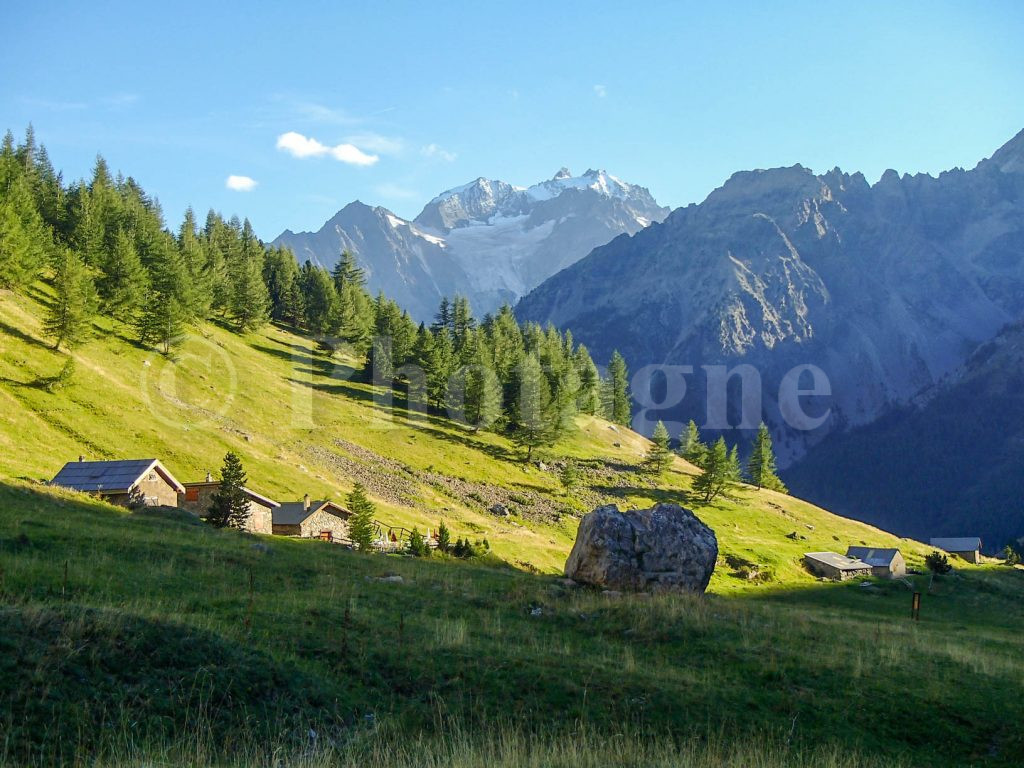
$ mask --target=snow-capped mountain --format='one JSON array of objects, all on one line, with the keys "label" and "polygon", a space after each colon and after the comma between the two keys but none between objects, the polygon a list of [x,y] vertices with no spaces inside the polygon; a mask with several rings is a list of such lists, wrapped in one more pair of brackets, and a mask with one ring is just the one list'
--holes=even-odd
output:
[{"label": "snow-capped mountain", "polygon": [[430,320],[442,296],[466,295],[478,315],[515,301],[550,276],[621,234],[632,234],[668,215],[645,188],[629,184],[601,170],[589,170],[578,178],[563,167],[552,179],[525,188],[482,177],[432,198],[413,221],[403,219],[384,208],[372,208],[357,201],[343,208],[316,233],[284,231],[273,243],[290,247],[300,261],[309,259],[330,269],[344,249],[353,252],[366,270],[371,291],[383,290],[419,320]]},{"label": "snow-capped mountain", "polygon": [[[635,369],[648,364],[667,363],[695,366],[683,406],[664,417],[705,419],[702,364],[753,365],[762,376],[765,417],[773,423],[783,465],[792,463],[829,432],[866,424],[907,402],[962,364],[967,354],[1006,325],[1024,318],[1024,131],[973,170],[953,169],[937,176],[885,174],[873,186],[860,174],[834,170],[820,176],[801,166],[736,173],[702,203],[674,210],[668,218],[629,238],[618,238],[543,283],[520,301],[516,312],[523,320],[550,321],[571,332],[601,360],[617,348]],[[776,400],[782,378],[794,366],[807,363],[823,369],[831,382],[831,419],[813,433],[786,429]]]}]

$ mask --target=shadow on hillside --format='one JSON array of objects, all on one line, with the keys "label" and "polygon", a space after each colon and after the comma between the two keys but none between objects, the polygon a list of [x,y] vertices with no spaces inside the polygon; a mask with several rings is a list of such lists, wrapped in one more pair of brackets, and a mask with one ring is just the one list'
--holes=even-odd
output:
[{"label": "shadow on hillside", "polygon": [[1,321],[0,322],[0,330],[3,334],[12,336],[28,344],[44,349],[53,351],[52,346],[37,338],[28,334],[17,328]]},{"label": "shadow on hillside", "polygon": [[688,506],[694,503],[690,495],[683,490],[667,490],[635,485],[617,485],[597,484],[590,487],[594,492],[616,498],[626,498],[630,496],[643,496],[651,499],[658,503],[674,503]]}]

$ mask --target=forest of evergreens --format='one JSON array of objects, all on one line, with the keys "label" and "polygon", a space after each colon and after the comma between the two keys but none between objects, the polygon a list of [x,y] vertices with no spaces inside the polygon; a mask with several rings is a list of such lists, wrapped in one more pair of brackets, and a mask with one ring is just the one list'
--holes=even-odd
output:
[{"label": "forest of evergreens", "polygon": [[243,334],[275,321],[316,337],[327,356],[342,349],[364,362],[363,375],[369,380],[405,391],[407,407],[446,414],[475,428],[507,431],[531,455],[535,447],[550,445],[570,428],[577,413],[599,414],[626,425],[630,418],[627,366],[621,355],[613,354],[604,378],[585,347],[555,328],[519,323],[508,305],[478,321],[465,298],[443,299],[433,325],[416,324],[392,299],[367,292],[365,276],[352,254],[342,253],[332,272],[308,261],[300,267],[291,251],[263,244],[248,221],[210,211],[201,225],[191,208],[175,231],[167,227],[159,204],[131,176],[114,175],[103,158],[98,156],[90,179],[66,183],[29,127],[20,145],[8,131],[0,151],[0,287],[25,292],[39,277],[52,281],[55,295],[43,327],[57,349],[73,350],[97,332],[92,320],[99,313],[117,319],[120,333],[135,343],[151,346],[172,357],[192,326],[214,321]]}]

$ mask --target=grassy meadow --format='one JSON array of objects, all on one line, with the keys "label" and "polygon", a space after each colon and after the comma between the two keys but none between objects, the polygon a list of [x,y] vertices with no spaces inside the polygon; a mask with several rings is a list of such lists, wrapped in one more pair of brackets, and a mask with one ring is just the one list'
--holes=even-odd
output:
[{"label": "grassy meadow", "polygon": [[[856,584],[818,583],[799,564],[803,552],[862,544],[901,547],[912,567],[920,565],[927,548],[781,494],[743,487],[711,505],[695,504],[688,491],[697,470],[680,459],[657,479],[637,472],[648,441],[596,418],[580,418],[571,437],[529,465],[506,438],[391,406],[383,392],[352,380],[351,360],[325,358],[309,340],[273,326],[243,338],[213,324],[196,331],[173,362],[135,344],[113,318],[97,321],[103,334],[75,352],[76,374],[64,388],[50,384],[68,359],[42,341],[39,319],[49,291],[40,283],[29,296],[0,295],[0,765],[531,766],[1010,766],[1024,763],[1020,696],[1024,675],[1024,572],[996,565],[964,566],[945,578]],[[253,488],[280,500],[344,496],[357,479],[368,485],[382,521],[422,529],[444,520],[455,536],[488,537],[493,555],[484,561],[357,554],[331,544],[213,530],[179,513],[128,513],[95,499],[40,484],[81,453],[91,458],[159,457],[182,482],[216,471],[228,449],[242,456]],[[684,503],[715,529],[722,554],[707,596],[611,597],[558,579],[581,513],[602,502],[641,507],[662,499]],[[555,471],[567,456],[580,462],[584,480],[565,494]],[[925,592],[920,622],[909,620],[911,591]],[[496,501],[514,513],[501,519],[486,511]]]}]

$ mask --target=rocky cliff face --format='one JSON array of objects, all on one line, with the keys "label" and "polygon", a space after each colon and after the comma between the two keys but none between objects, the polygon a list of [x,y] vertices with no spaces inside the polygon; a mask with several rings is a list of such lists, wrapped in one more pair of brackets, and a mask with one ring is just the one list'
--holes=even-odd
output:
[{"label": "rocky cliff face", "polygon": [[[820,176],[800,166],[736,174],[700,204],[676,210],[664,221],[631,236],[621,236],[550,279],[522,299],[516,311],[522,319],[553,322],[570,330],[602,360],[618,347],[634,369],[653,362],[694,365],[697,373],[688,377],[690,395],[670,415],[704,422],[703,365],[750,363],[762,374],[764,414],[774,429],[783,466],[792,463],[828,433],[867,423],[908,400],[958,367],[975,347],[1024,314],[1024,132],[970,172],[956,168],[937,177],[886,174],[873,186],[859,173],[849,174],[836,169]],[[830,418],[812,433],[786,427],[776,397],[784,373],[800,363],[819,366],[831,381]]]},{"label": "rocky cliff face", "polygon": [[550,180],[525,188],[482,178],[443,193],[430,201],[413,221],[404,220],[385,209],[356,202],[344,208],[315,233],[284,231],[273,243],[290,247],[298,257],[331,268],[343,250],[352,251],[366,270],[371,291],[383,290],[420,321],[432,318],[441,297],[463,294],[479,316],[517,299],[545,279],[620,234],[636,232],[669,214],[644,188],[629,184],[603,171],[590,170],[577,178],[564,168]]}]

